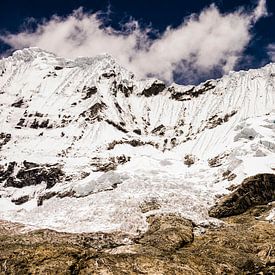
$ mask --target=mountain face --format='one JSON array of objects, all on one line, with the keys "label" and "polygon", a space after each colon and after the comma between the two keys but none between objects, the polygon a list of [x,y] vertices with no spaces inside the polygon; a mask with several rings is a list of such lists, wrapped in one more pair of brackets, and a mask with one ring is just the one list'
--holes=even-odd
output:
[{"label": "mountain face", "polygon": [[209,217],[208,212],[219,196],[226,194],[246,178],[261,173],[274,174],[275,164],[275,64],[270,64],[260,69],[230,73],[219,80],[210,80],[197,86],[166,85],[157,79],[140,80],[116,63],[112,57],[103,55],[92,58],[64,59],[36,48],[30,48],[15,52],[11,57],[0,60],[0,218],[24,223],[36,227],[43,227],[72,232],[109,231],[118,230],[134,233],[146,230],[146,216],[157,213],[177,213],[199,225],[218,223],[216,219]]}]

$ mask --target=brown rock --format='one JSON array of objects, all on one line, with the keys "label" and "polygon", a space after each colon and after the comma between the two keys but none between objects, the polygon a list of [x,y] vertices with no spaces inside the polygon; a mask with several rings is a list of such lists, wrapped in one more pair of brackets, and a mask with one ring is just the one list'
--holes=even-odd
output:
[{"label": "brown rock", "polygon": [[237,187],[235,191],[225,197],[209,210],[209,215],[213,217],[220,218],[240,214],[244,212],[251,207],[256,205],[265,204],[274,200],[275,200],[275,174],[259,174],[254,176],[246,178],[239,187]]},{"label": "brown rock", "polygon": [[186,244],[192,242],[194,237],[193,234],[193,227],[192,222],[174,214],[170,214],[166,215],[162,214],[163,215],[155,215],[147,217],[147,221],[149,224],[149,230],[143,235],[139,241],[140,244],[151,246],[164,251],[171,251],[176,250],[182,247]]}]

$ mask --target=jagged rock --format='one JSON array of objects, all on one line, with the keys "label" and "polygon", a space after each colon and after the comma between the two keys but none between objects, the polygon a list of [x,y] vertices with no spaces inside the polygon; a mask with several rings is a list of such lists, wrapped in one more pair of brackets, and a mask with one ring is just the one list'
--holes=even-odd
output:
[{"label": "jagged rock", "polygon": [[22,127],[25,121],[25,119],[24,118],[20,118],[19,123],[18,121],[17,126],[21,126]]},{"label": "jagged rock", "polygon": [[232,171],[228,170],[226,170],[226,171],[222,173],[223,180],[228,179],[226,180],[230,181],[234,180],[237,176],[236,174],[232,173]]},{"label": "jagged rock", "polygon": [[50,72],[45,76],[42,78],[45,79],[49,77],[56,77],[57,76],[56,72]]},{"label": "jagged rock", "polygon": [[85,93],[85,97],[83,97],[83,100],[85,100],[89,98],[93,95],[97,93],[97,88],[94,86],[90,87],[84,86],[83,91]]},{"label": "jagged rock", "polygon": [[122,92],[125,96],[125,97],[129,97],[130,95],[130,93],[131,95],[133,91],[133,87],[131,86],[126,86],[120,83],[117,87],[117,90]]},{"label": "jagged rock", "polygon": [[141,135],[141,133],[142,133],[140,129],[137,129],[133,130],[133,132],[139,135]]},{"label": "jagged rock", "polygon": [[179,101],[187,101],[197,97],[206,93],[206,92],[215,88],[215,86],[211,81],[207,81],[201,86],[203,87],[197,87],[193,86],[192,88],[182,92],[179,92],[175,91],[174,87],[169,87],[168,90],[171,94],[171,99],[173,99]]},{"label": "jagged rock", "polygon": [[38,129],[39,125],[39,123],[37,119],[34,119],[34,120],[30,126],[30,128],[37,129]]},{"label": "jagged rock", "polygon": [[251,207],[256,205],[265,204],[271,201],[275,200],[275,174],[259,174],[254,176],[246,178],[241,185],[236,188],[231,194],[225,196],[225,197],[209,210],[209,215],[213,217],[220,218],[240,214],[244,212]]},{"label": "jagged rock", "polygon": [[4,182],[6,180],[13,174],[15,165],[16,165],[16,162],[10,162],[8,165],[7,169],[6,170],[4,166],[0,167],[0,182]]},{"label": "jagged rock", "polygon": [[10,105],[13,107],[15,107],[20,108],[24,103],[23,99],[21,99],[17,101]]},{"label": "jagged rock", "polygon": [[116,140],[109,144],[108,143],[107,150],[111,150],[115,148],[116,145],[121,144],[128,144],[134,147],[136,147],[146,145],[156,146],[157,145],[152,142],[146,142],[134,139],[132,140],[120,140],[116,141]]},{"label": "jagged rock", "polygon": [[217,114],[209,118],[206,123],[207,123],[205,127],[208,129],[212,129],[226,122],[232,117],[236,114],[237,114],[237,110],[236,112],[235,110],[231,112],[221,117],[220,118]]},{"label": "jagged rock", "polygon": [[181,217],[175,214],[163,214],[159,215],[152,215],[147,218],[147,222],[149,223],[149,227],[148,231],[144,234],[138,242],[141,244],[152,246],[161,250],[166,251],[172,251],[176,250],[193,241],[194,237],[193,232],[193,227],[192,222]]},{"label": "jagged rock", "polygon": [[20,205],[27,202],[29,200],[29,196],[27,195],[23,196],[22,196],[16,199],[12,199],[11,201],[17,205]]},{"label": "jagged rock", "polygon": [[165,134],[165,130],[166,130],[165,126],[162,124],[158,126],[152,130],[152,133],[155,134],[161,135],[161,136]]},{"label": "jagged rock", "polygon": [[43,117],[44,115],[42,113],[38,112],[37,111],[34,115],[34,116],[39,117]]},{"label": "jagged rock", "polygon": [[102,76],[103,77],[108,79],[112,77],[115,77],[116,75],[115,71],[111,70],[110,72],[103,73]]},{"label": "jagged rock", "polygon": [[46,188],[48,189],[54,186],[64,175],[64,173],[58,165],[54,166],[44,165],[46,166],[41,166],[34,163],[24,161],[24,166],[18,171],[16,175],[11,176],[14,170],[15,162],[9,164],[7,169],[0,177],[1,181],[6,180],[5,187],[9,187],[22,188],[26,186],[37,185],[43,182],[47,183],[46,184]]},{"label": "jagged rock", "polygon": [[217,167],[221,166],[224,158],[228,156],[228,154],[221,154],[223,155],[218,155],[213,158],[209,159],[208,161],[208,165],[211,167]]},{"label": "jagged rock", "polygon": [[39,128],[47,128],[49,124],[49,119],[42,121],[39,126]]},{"label": "jagged rock", "polygon": [[118,129],[119,130],[125,133],[129,133],[128,132],[125,128],[122,127],[118,124],[108,119],[107,118],[106,122],[111,125]]},{"label": "jagged rock", "polygon": [[1,132],[0,135],[0,151],[2,147],[8,143],[11,139],[11,134]]},{"label": "jagged rock", "polygon": [[55,192],[48,192],[38,197],[37,202],[37,206],[42,206],[45,199],[46,200],[47,200],[57,195],[57,193]]},{"label": "jagged rock", "polygon": [[45,200],[47,200],[51,199],[51,198],[56,196],[57,198],[74,197],[75,197],[75,191],[69,190],[71,191],[67,191],[59,193],[54,191],[48,192],[44,194],[39,196],[37,199],[37,206],[42,206]]},{"label": "jagged rock", "polygon": [[81,113],[80,116],[85,117],[85,118],[87,121],[91,121],[100,120],[100,114],[106,107],[106,105],[102,102],[100,103],[96,103],[87,110]]},{"label": "jagged rock", "polygon": [[143,90],[142,95],[146,96],[147,97],[154,96],[152,95],[157,95],[162,92],[165,88],[165,84],[163,83],[154,82],[150,87]]},{"label": "jagged rock", "polygon": [[185,156],[184,159],[184,164],[188,166],[189,167],[195,163],[196,157],[193,155],[189,154]]},{"label": "jagged rock", "polygon": [[91,165],[97,167],[93,169],[93,171],[98,172],[98,171],[105,172],[111,171],[116,169],[118,165],[121,165],[129,161],[130,161],[130,157],[124,156],[126,155],[120,155],[122,156],[112,157],[111,157],[107,159],[103,159],[96,157],[93,158],[91,164]]}]

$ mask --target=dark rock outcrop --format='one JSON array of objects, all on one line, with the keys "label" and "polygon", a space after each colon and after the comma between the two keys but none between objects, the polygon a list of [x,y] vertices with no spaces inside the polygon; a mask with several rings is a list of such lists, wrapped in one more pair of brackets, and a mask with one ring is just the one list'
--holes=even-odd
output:
[{"label": "dark rock outcrop", "polygon": [[120,125],[108,119],[107,118],[106,122],[114,127],[120,131],[125,132],[123,133],[128,133],[128,131]]},{"label": "dark rock outcrop", "polygon": [[0,135],[0,151],[1,149],[1,148],[9,142],[11,138],[11,134],[7,133],[5,133],[1,132]]},{"label": "dark rock outcrop", "polygon": [[106,107],[105,103],[102,102],[98,103],[100,102],[96,103],[87,110],[81,113],[80,116],[85,118],[85,120],[89,122],[99,121],[103,118],[101,118],[101,113]]},{"label": "dark rock outcrop", "polygon": [[154,134],[163,136],[165,133],[166,129],[164,125],[162,124],[158,126],[152,130],[152,134]]},{"label": "dark rock outcrop", "polygon": [[143,90],[142,95],[146,96],[147,97],[148,97],[152,96],[157,95],[162,92],[165,88],[165,84],[163,83],[156,83],[154,82],[150,87]]},{"label": "dark rock outcrop", "polygon": [[210,129],[212,129],[226,122],[238,112],[234,110],[235,111],[229,112],[231,113],[226,114],[223,116],[219,117],[217,114],[211,117],[207,120],[205,128]]},{"label": "dark rock outcrop", "polygon": [[85,92],[85,97],[84,95],[83,100],[85,100],[89,98],[93,95],[97,93],[97,88],[94,86],[90,87],[84,86],[83,91],[84,94]]},{"label": "dark rock outcrop", "polygon": [[188,166],[189,167],[195,163],[196,157],[194,155],[188,154],[189,155],[185,155],[184,160],[184,164]]},{"label": "dark rock outcrop", "polygon": [[21,99],[17,101],[10,105],[13,107],[15,107],[20,108],[24,103],[23,99]]},{"label": "dark rock outcrop", "polygon": [[122,165],[129,161],[130,161],[130,157],[124,155],[120,155],[122,156],[110,157],[107,159],[103,159],[96,157],[93,158],[91,162],[91,165],[94,166],[93,171],[98,172],[98,171],[105,172],[111,171],[116,169],[119,166],[117,165]]},{"label": "dark rock outcrop", "polygon": [[128,97],[132,94],[133,90],[133,87],[131,86],[123,85],[122,83],[118,84],[117,89],[117,90],[121,92],[126,96],[124,97]]},{"label": "dark rock outcrop", "polygon": [[22,196],[16,199],[12,199],[11,201],[17,205],[20,205],[27,202],[29,200],[29,196],[27,195],[23,196]]},{"label": "dark rock outcrop", "polygon": [[107,150],[111,150],[115,148],[116,145],[123,144],[128,144],[134,147],[142,146],[146,145],[150,145],[156,147],[156,143],[155,145],[154,143],[150,141],[146,142],[139,140],[134,139],[132,140],[116,140],[109,144],[108,143]]},{"label": "dark rock outcrop", "polygon": [[268,203],[275,200],[275,174],[259,174],[254,176],[246,178],[241,185],[236,188],[231,194],[225,196],[225,197],[209,210],[209,215],[213,217],[219,218],[226,217],[243,213],[251,207],[254,206]]},{"label": "dark rock outcrop", "polygon": [[7,167],[6,170],[4,166],[0,166],[0,183],[4,182],[6,180],[13,174],[15,165],[16,165],[16,162],[10,162]]},{"label": "dark rock outcrop", "polygon": [[169,87],[168,90],[171,94],[171,99],[173,99],[179,101],[185,101],[190,100],[193,98],[199,97],[201,95],[206,93],[206,92],[215,88],[215,86],[211,81],[207,81],[199,88],[197,88],[194,86],[190,89],[183,92],[176,92],[174,88],[175,87]]},{"label": "dark rock outcrop", "polygon": [[45,181],[47,189],[52,188],[57,182],[61,180],[64,175],[64,173],[59,165],[41,165],[25,161],[24,160],[23,165],[15,175],[14,172],[14,168],[16,164],[15,162],[9,163],[8,168],[4,171],[0,172],[0,182],[4,182],[6,179],[5,187],[9,187],[22,188],[26,186],[37,185]]}]

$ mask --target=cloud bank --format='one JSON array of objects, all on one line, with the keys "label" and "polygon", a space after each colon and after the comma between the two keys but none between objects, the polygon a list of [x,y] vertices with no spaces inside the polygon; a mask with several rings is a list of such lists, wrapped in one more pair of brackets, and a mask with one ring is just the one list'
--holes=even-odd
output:
[{"label": "cloud bank", "polygon": [[266,0],[259,0],[257,7],[253,11],[244,12],[242,8],[230,13],[222,14],[214,4],[202,10],[200,14],[193,14],[184,19],[183,23],[176,28],[168,27],[163,33],[152,39],[150,33],[155,31],[149,28],[142,28],[137,21],[132,20],[122,26],[122,30],[117,30],[109,26],[105,26],[104,21],[99,13],[90,14],[85,12],[80,8],[67,17],[54,16],[49,20],[39,24],[35,30],[26,30],[19,33],[1,35],[0,39],[14,49],[20,49],[25,47],[36,46],[64,57],[72,58],[80,56],[93,56],[103,53],[109,53],[121,64],[135,73],[140,77],[155,76],[168,82],[172,82],[176,74],[188,74],[192,80],[195,74],[203,74],[218,68],[223,74],[233,69],[252,38],[252,28],[259,19],[267,14],[266,7]]}]

